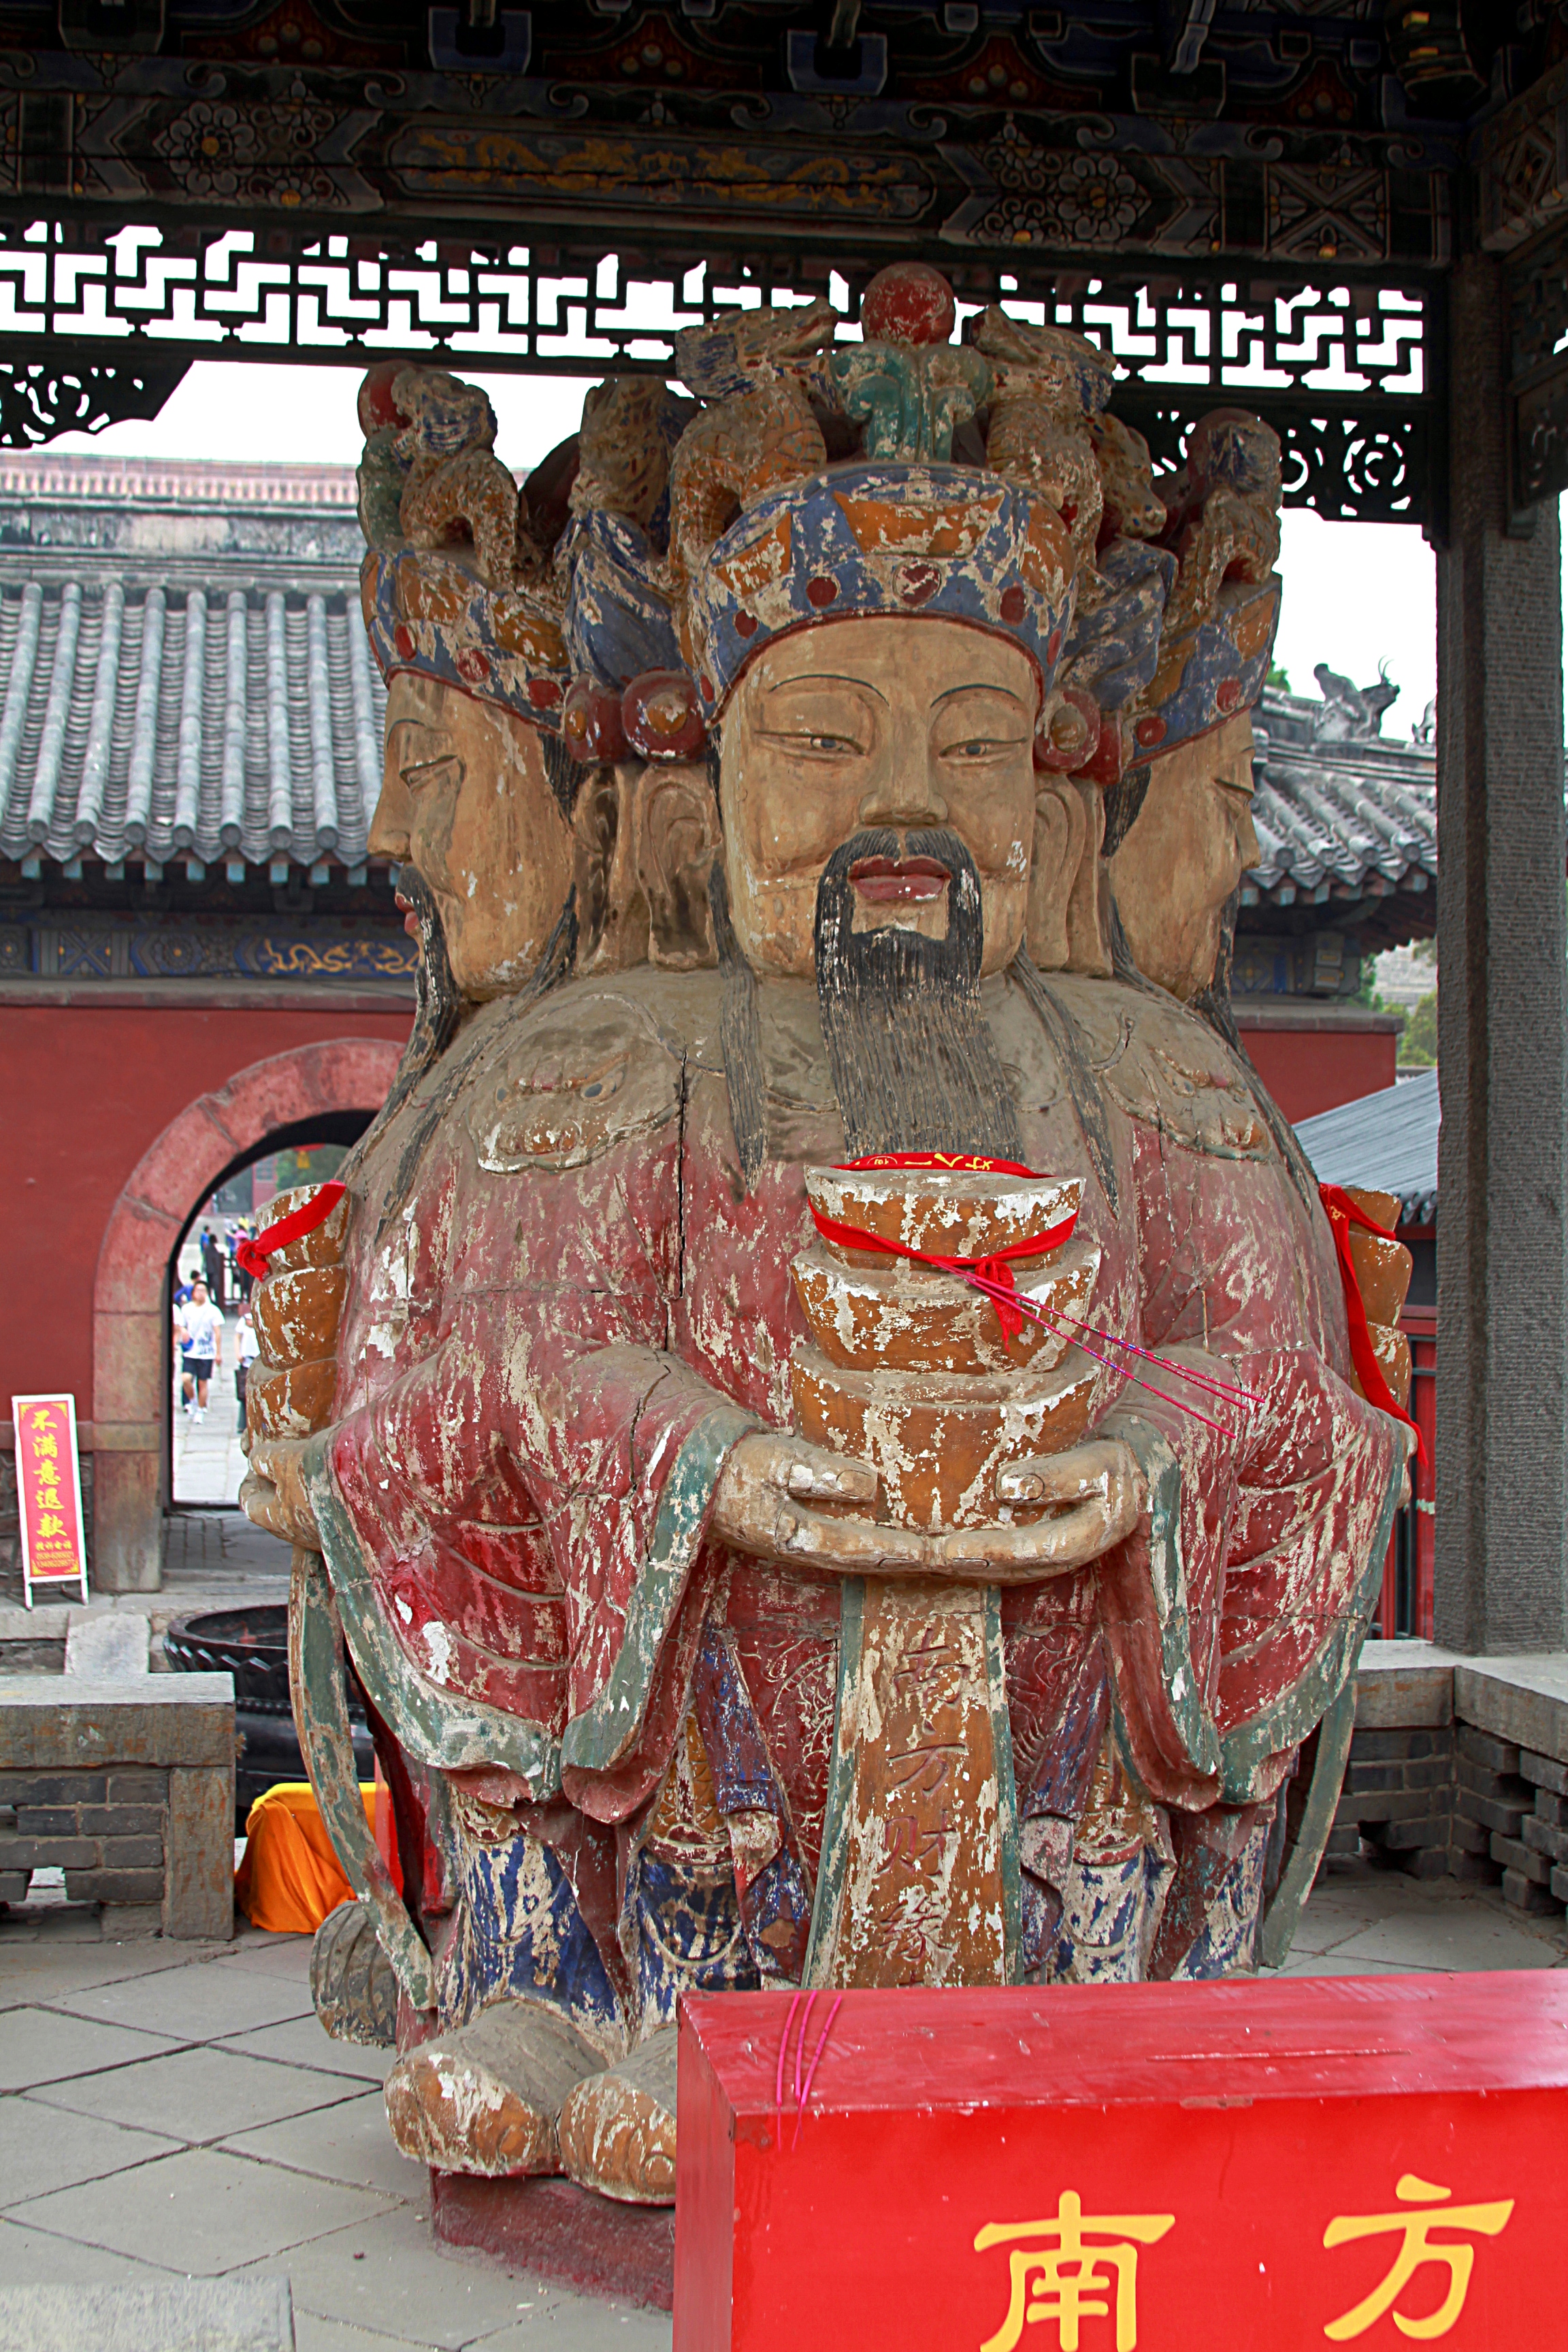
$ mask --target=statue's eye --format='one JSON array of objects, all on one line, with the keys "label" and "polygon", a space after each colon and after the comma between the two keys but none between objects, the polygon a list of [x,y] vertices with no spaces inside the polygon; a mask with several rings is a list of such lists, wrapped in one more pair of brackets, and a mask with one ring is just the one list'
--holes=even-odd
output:
[{"label": "statue's eye", "polygon": [[405,764],[399,771],[404,784],[411,792],[431,785],[449,786],[461,782],[462,762],[453,754],[441,754],[434,758]]},{"label": "statue's eye", "polygon": [[847,752],[853,753],[858,748],[851,739],[825,734],[813,734],[807,738],[810,748],[819,752],[838,754]]},{"label": "statue's eye", "polygon": [[973,739],[951,746],[948,756],[969,759],[977,759],[990,756],[1001,748],[994,740],[988,739]]}]

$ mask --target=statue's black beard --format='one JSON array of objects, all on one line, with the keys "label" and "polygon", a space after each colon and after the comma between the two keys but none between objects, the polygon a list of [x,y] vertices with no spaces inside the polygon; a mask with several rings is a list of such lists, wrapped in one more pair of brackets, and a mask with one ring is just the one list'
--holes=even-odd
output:
[{"label": "statue's black beard", "polygon": [[[821,1023],[849,1158],[879,1151],[931,1150],[982,1153],[1017,1160],[1022,1155],[1016,1109],[992,1033],[980,1009],[979,985],[984,943],[984,913],[979,875],[968,850],[951,830],[911,831],[901,838],[892,831],[867,830],[845,842],[831,856],[818,887],[816,920],[816,971]],[[949,871],[947,935],[939,940],[897,925],[858,931],[853,928],[856,893],[849,871],[860,859],[924,856]]]}]

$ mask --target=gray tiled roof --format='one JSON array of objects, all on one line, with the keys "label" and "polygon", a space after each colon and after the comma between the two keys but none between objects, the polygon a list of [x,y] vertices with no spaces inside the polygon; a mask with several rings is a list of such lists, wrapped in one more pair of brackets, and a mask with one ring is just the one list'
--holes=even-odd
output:
[{"label": "gray tiled roof", "polygon": [[360,863],[379,786],[384,697],[355,596],[254,584],[177,594],[82,569],[85,576],[45,584],[35,579],[0,584],[0,853],[13,858],[195,859]]},{"label": "gray tiled roof", "polygon": [[[118,460],[39,452],[9,455],[0,468],[0,856],[68,862],[75,858],[357,864],[379,786],[384,695],[359,615],[355,572],[360,548],[352,469]],[[1431,748],[1389,739],[1323,740],[1323,726],[1363,722],[1322,700],[1267,691],[1260,712],[1254,814],[1264,863],[1243,884],[1242,907],[1359,904],[1378,900],[1378,945],[1407,938],[1435,922],[1435,781]]]},{"label": "gray tiled roof", "polygon": [[1390,739],[1328,742],[1315,734],[1325,704],[1269,690],[1255,722],[1258,740],[1253,814],[1263,863],[1244,880],[1241,904],[1308,905],[1386,898],[1397,892],[1426,898],[1428,925],[1435,924],[1436,865],[1435,758],[1430,745]]},{"label": "gray tiled roof", "polygon": [[1404,1223],[1430,1223],[1436,1209],[1438,1185],[1437,1151],[1440,1118],[1439,1075],[1436,1069],[1298,1123],[1296,1132],[1317,1176],[1323,1182],[1349,1184],[1399,1195]]}]

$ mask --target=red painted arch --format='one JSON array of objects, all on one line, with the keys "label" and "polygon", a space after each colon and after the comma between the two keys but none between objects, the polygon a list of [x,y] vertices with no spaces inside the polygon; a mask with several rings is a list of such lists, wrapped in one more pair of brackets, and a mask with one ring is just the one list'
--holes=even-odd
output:
[{"label": "red painted arch", "polygon": [[163,1358],[164,1281],[169,1257],[187,1220],[229,1165],[262,1146],[269,1135],[328,1112],[376,1110],[389,1089],[402,1049],[389,1039],[350,1035],[308,1044],[253,1063],[180,1110],[141,1158],[113,1205],[99,1252],[92,1309],[92,1415],[96,1457],[94,1510],[97,1580],[107,1590],[155,1590],[161,1577],[163,1423],[168,1410]]}]

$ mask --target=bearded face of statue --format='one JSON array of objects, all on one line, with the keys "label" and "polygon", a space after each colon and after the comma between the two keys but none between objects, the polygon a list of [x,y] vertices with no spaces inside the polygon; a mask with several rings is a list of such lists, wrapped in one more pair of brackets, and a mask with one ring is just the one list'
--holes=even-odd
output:
[{"label": "bearded face of statue", "polygon": [[730,909],[740,950],[755,973],[809,978],[817,971],[818,893],[832,864],[848,938],[893,930],[942,946],[965,920],[980,940],[980,972],[989,976],[1009,962],[1024,939],[1035,803],[1031,742],[1039,702],[1036,674],[1026,654],[1005,639],[957,623],[877,617],[818,625],[784,638],[759,657],[740,685],[723,726],[720,788]]},{"label": "bearded face of statue", "polygon": [[1182,745],[1149,763],[1146,786],[1128,822],[1126,810],[1120,811],[1121,838],[1106,840],[1111,888],[1134,961],[1143,975],[1186,1002],[1198,995],[1214,978],[1226,908],[1243,874],[1261,862],[1252,815],[1254,740],[1250,715],[1244,712],[1212,732]]},{"label": "bearded face of statue", "polygon": [[510,993],[528,982],[539,961],[574,882],[574,835],[546,771],[543,740],[537,730],[485,702],[424,676],[400,672],[389,684],[383,787],[368,838],[369,853],[392,858],[411,873],[435,900],[458,992],[470,1002]]}]

